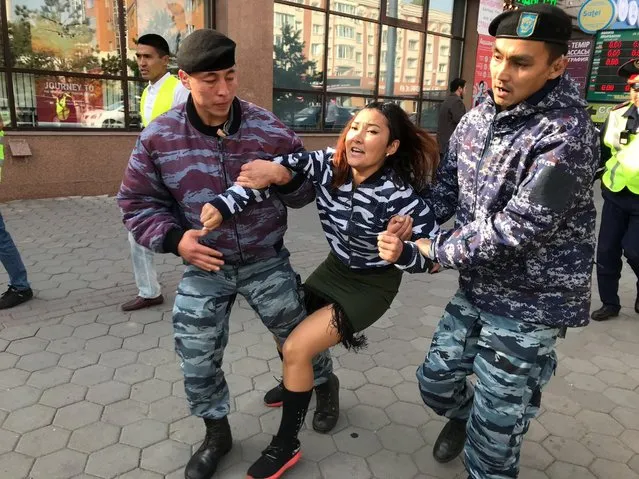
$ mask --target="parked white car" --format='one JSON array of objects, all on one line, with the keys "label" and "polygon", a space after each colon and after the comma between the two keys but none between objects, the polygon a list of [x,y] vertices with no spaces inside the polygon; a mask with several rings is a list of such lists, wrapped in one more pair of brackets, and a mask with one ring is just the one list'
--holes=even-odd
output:
[{"label": "parked white car", "polygon": [[82,123],[85,127],[102,128],[123,128],[125,121],[124,104],[123,100],[112,104],[102,109],[95,109],[84,113],[82,117]]}]

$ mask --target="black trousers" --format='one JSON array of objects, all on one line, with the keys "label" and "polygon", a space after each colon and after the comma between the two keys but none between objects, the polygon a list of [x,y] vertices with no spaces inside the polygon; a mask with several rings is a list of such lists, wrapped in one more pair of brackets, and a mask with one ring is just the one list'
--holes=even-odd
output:
[{"label": "black trousers", "polygon": [[639,196],[625,189],[618,193],[612,192],[602,185],[602,194],[604,199],[597,251],[597,275],[600,298],[604,305],[621,306],[618,294],[619,281],[622,269],[622,256],[624,256],[637,277],[637,288],[639,292]]}]

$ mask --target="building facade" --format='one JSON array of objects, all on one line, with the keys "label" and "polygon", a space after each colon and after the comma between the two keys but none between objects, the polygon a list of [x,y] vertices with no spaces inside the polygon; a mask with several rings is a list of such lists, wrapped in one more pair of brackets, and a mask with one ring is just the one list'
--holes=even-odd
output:
[{"label": "building facade", "polygon": [[78,195],[112,194],[117,190],[131,150],[140,131],[139,102],[144,84],[139,78],[134,58],[136,38],[148,32],[163,34],[174,53],[184,37],[196,29],[213,25],[236,41],[241,97],[272,110],[285,122],[301,134],[308,148],[326,147],[356,111],[373,99],[398,102],[422,127],[435,131],[437,106],[445,97],[449,81],[457,75],[472,81],[479,0],[166,0],[0,0],[0,116],[6,131],[7,157],[0,186],[0,200]]}]

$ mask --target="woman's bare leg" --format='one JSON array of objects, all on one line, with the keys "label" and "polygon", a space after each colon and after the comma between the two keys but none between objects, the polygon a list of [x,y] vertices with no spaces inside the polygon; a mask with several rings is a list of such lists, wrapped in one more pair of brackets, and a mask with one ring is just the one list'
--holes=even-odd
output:
[{"label": "woman's bare leg", "polygon": [[295,392],[310,391],[313,387],[314,378],[312,364],[313,357],[340,342],[340,337],[332,324],[333,308],[330,304],[318,310],[310,315],[296,327],[286,340],[282,348],[283,356],[283,366],[284,386],[289,391]]}]

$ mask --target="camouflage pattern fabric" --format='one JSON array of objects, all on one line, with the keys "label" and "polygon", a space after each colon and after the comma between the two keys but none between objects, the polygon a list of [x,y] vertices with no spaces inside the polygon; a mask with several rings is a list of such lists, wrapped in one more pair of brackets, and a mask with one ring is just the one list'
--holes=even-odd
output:
[{"label": "camouflage pattern fabric", "polygon": [[508,110],[498,111],[491,97],[463,117],[452,137],[433,186],[427,194],[440,224],[456,215],[455,228],[438,234],[433,251],[441,266],[458,269],[460,273],[460,287],[476,307],[493,314],[533,323],[568,327],[585,326],[589,320],[591,282],[595,245],[595,210],[592,185],[600,154],[598,136],[574,82],[566,74],[529,99]]},{"label": "camouflage pattern fabric", "polygon": [[[117,198],[126,227],[133,235],[137,243],[156,252],[164,253],[164,239],[171,230],[201,229],[200,214],[203,206],[234,183],[243,164],[258,158],[269,158],[302,150],[301,140],[271,113],[264,109],[236,98],[241,112],[240,128],[224,138],[218,138],[200,133],[191,123],[187,115],[187,103],[177,107],[158,117],[141,133],[128,164]],[[314,187],[309,181],[293,191],[280,192],[263,202],[246,209],[243,214],[206,235],[200,242],[221,252],[227,264],[245,264],[276,256],[287,228],[287,215],[286,206],[301,207],[314,199]]]},{"label": "camouflage pattern fabric", "polygon": [[[472,305],[462,291],[458,291],[447,306],[433,338],[430,350],[423,365],[418,368],[417,377],[422,400],[438,414],[448,418],[467,419],[467,438],[464,451],[466,467],[472,479],[504,479],[518,477],[521,444],[530,422],[538,413],[541,399],[541,390],[549,381],[555,369],[557,361],[554,349],[559,329],[543,325],[519,321],[485,312]],[[477,378],[475,387],[466,378],[474,373]]]},{"label": "camouflage pattern fabric", "polygon": [[[186,395],[192,414],[202,417],[217,419],[226,416],[230,410],[229,390],[222,368],[223,357],[229,334],[229,317],[237,294],[242,295],[256,312],[264,324],[277,339],[281,345],[291,332],[306,316],[299,277],[293,270],[289,261],[289,252],[284,248],[276,257],[246,266],[236,267],[224,266],[220,272],[207,272],[193,266],[188,266],[179,285],[173,312],[174,333],[176,350],[182,361]],[[316,357],[313,363],[316,385],[325,382],[332,371],[332,361],[327,351]]]}]

